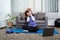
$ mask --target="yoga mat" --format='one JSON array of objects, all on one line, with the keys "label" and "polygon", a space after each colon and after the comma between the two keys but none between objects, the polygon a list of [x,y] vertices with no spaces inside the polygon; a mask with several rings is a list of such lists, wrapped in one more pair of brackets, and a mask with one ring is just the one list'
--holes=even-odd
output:
[{"label": "yoga mat", "polygon": [[[23,29],[12,28],[13,33],[32,33],[43,34],[43,31],[45,30],[41,29],[40,29],[36,32],[24,32]],[[54,34],[59,34],[59,33],[55,28],[54,30]]]}]

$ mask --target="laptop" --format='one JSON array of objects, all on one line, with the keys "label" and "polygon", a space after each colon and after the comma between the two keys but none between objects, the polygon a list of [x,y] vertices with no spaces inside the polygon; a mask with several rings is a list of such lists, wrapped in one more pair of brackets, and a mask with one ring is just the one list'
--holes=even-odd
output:
[{"label": "laptop", "polygon": [[50,27],[42,29],[45,30],[43,32],[43,36],[53,36],[54,32],[54,28],[53,27]]}]

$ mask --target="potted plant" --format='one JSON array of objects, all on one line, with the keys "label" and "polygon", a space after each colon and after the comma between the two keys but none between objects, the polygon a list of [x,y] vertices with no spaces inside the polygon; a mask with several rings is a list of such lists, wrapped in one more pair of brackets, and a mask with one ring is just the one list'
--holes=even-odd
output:
[{"label": "potted plant", "polygon": [[9,14],[7,15],[8,17],[8,19],[6,20],[8,27],[11,27],[9,28],[13,27],[13,22],[15,19],[17,17]]}]

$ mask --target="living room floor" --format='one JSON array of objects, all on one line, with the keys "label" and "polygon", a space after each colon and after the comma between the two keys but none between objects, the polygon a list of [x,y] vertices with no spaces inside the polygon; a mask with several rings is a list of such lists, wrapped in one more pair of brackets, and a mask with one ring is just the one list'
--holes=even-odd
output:
[{"label": "living room floor", "polygon": [[[58,34],[53,36],[49,36],[43,37],[42,35],[36,34],[23,34],[25,33],[15,34],[16,33],[12,34],[7,34],[5,33],[6,29],[5,27],[4,29],[0,29],[0,40],[60,40],[60,34]],[[56,28],[59,32],[60,33],[60,28]]]}]

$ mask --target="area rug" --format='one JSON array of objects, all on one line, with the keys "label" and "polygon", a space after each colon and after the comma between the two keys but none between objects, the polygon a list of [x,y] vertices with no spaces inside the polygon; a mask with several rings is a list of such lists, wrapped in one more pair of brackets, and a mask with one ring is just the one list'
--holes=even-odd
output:
[{"label": "area rug", "polygon": [[[36,32],[24,32],[23,29],[12,28],[12,29],[7,30],[9,29],[7,29],[6,32],[9,33],[7,31],[11,31],[9,32],[16,33],[31,33],[29,34],[33,33],[36,34],[34,33],[39,34],[43,34],[43,31],[45,30],[41,29],[40,29]],[[59,33],[55,28],[54,30],[54,34],[59,34]]]}]

